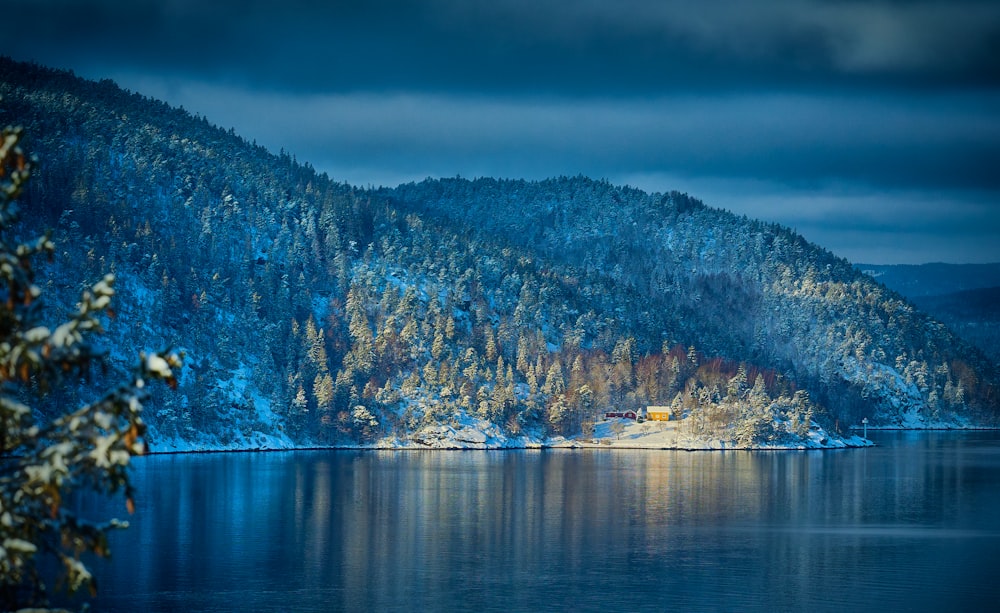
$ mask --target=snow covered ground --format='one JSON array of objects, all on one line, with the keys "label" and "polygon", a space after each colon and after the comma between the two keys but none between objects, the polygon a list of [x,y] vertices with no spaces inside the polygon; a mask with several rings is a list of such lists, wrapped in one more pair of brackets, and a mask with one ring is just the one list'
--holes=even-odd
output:
[{"label": "snow covered ground", "polygon": [[[732,440],[693,435],[683,420],[663,422],[655,421],[638,422],[630,419],[606,419],[595,424],[592,436],[548,437],[538,431],[529,431],[517,436],[510,436],[497,425],[460,410],[446,422],[426,425],[404,437],[389,436],[367,444],[344,444],[337,447],[350,448],[404,449],[472,449],[569,448],[665,449],[688,450],[721,450],[742,448]],[[315,448],[319,445],[297,444],[283,432],[268,400],[259,395],[251,384],[250,368],[240,365],[228,380],[218,382],[232,402],[243,402],[253,409],[255,427],[234,429],[225,443],[207,435],[180,437],[162,436],[154,427],[150,428],[151,452],[156,453],[277,450]],[[795,449],[830,449],[873,446],[872,442],[856,434],[846,437],[829,433],[814,423],[804,440],[792,442],[768,443],[750,447],[754,449],[790,450]],[[899,427],[927,427],[915,417]]]},{"label": "snow covered ground", "polygon": [[[718,450],[743,448],[732,441],[690,435],[681,421],[659,422],[648,421],[641,423],[628,419],[610,419],[595,424],[593,436],[557,437],[528,436],[508,437],[497,426],[470,416],[464,416],[451,425],[436,425],[423,428],[406,439],[384,439],[377,444],[378,448],[427,449],[485,449],[553,447],[566,448],[672,449],[683,450]],[[751,447],[755,449],[830,449],[873,446],[871,441],[856,435],[845,437],[830,434],[817,425],[813,425],[804,441],[793,443],[770,443]]]},{"label": "snow covered ground", "polygon": [[[425,427],[405,438],[387,437],[368,445],[345,445],[340,447],[391,449],[474,449],[567,448],[665,449],[688,450],[713,450],[742,449],[732,441],[692,436],[679,421],[639,423],[628,419],[612,419],[595,424],[593,437],[545,437],[528,435],[509,437],[493,424],[475,418],[467,417],[450,424],[438,424]],[[208,440],[195,441],[166,439],[154,445],[152,451],[158,453],[292,449],[299,447],[286,437],[274,437],[256,433],[248,438],[240,437],[223,446]],[[860,436],[840,437],[830,434],[815,425],[804,441],[792,444],[764,444],[751,448],[779,450],[814,449],[831,449],[872,446],[873,442]],[[620,432],[616,432],[616,424],[621,426]]]},{"label": "snow covered ground", "polygon": [[[557,443],[554,440],[551,446],[588,447],[602,447],[644,449],[717,450],[742,448],[730,440],[697,437],[690,434],[680,421],[640,423],[624,419],[613,419],[595,425],[594,437],[590,439],[576,438]],[[764,444],[752,447],[754,449],[829,449],[873,446],[872,442],[859,436],[841,437],[829,434],[821,428],[814,426],[803,441],[791,444],[785,443]],[[612,425],[616,421],[624,427],[619,435],[612,431]]]}]

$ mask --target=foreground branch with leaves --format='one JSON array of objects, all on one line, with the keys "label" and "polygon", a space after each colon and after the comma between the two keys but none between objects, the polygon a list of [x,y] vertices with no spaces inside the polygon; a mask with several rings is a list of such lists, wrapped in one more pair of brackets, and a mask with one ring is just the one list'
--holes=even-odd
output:
[{"label": "foreground branch with leaves", "polygon": [[182,365],[179,355],[162,353],[142,354],[131,380],[85,406],[45,423],[37,423],[36,413],[25,402],[28,397],[42,401],[57,385],[71,385],[75,377],[85,376],[100,358],[88,342],[88,337],[103,332],[101,318],[111,315],[114,277],[109,274],[84,292],[76,310],[67,321],[52,329],[40,324],[41,289],[34,283],[33,257],[52,254],[55,247],[48,234],[28,244],[11,241],[12,225],[18,220],[18,199],[31,173],[32,159],[20,148],[21,128],[5,128],[0,136],[0,609],[47,605],[49,590],[38,562],[48,554],[59,560],[65,572],[63,580],[71,592],[86,588],[96,593],[96,582],[80,557],[87,551],[103,557],[109,554],[107,533],[128,523],[116,520],[98,525],[77,517],[63,502],[73,488],[88,488],[103,494],[124,493],[128,513],[134,512],[133,493],[127,470],[132,457],[146,452],[141,414],[149,380],[162,380],[172,387],[176,385],[174,370]]}]

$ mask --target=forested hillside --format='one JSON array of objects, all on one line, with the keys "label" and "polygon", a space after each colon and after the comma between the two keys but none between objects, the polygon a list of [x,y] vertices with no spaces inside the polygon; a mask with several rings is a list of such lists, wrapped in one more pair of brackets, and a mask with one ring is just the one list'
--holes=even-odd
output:
[{"label": "forested hillside", "polygon": [[787,374],[829,410],[830,417],[854,424],[866,415],[882,423],[935,423],[953,411],[964,413],[963,406],[979,406],[981,418],[995,415],[994,367],[978,352],[899,296],[839,259],[783,227],[752,220],[706,206],[684,194],[653,194],[582,179],[560,179],[537,183],[483,179],[477,181],[449,180],[402,186],[392,193],[395,202],[447,223],[459,224],[475,236],[501,236],[538,254],[559,274],[572,279],[583,295],[592,297],[597,312],[614,313],[620,325],[638,338],[640,352],[653,351],[662,338],[690,339],[710,354],[751,362]]},{"label": "forested hillside", "polygon": [[751,446],[800,439],[814,421],[828,428],[853,424],[863,416],[884,424],[996,423],[995,366],[897,295],[788,230],[712,209],[683,194],[649,194],[581,177],[540,182],[446,179],[373,192],[337,183],[286,154],[274,155],[183,111],[119,89],[109,81],[93,83],[59,72],[0,59],[0,122],[26,126],[25,147],[40,158],[23,205],[25,237],[52,227],[57,245],[56,259],[42,272],[49,309],[68,309],[81,290],[64,280],[118,277],[117,317],[107,323],[110,367],[125,363],[138,348],[172,346],[188,353],[177,393],[155,397],[147,414],[154,440],[195,442],[206,448],[287,444],[430,444],[441,436],[476,444],[518,444],[589,431],[602,411],[667,404],[692,432]]}]

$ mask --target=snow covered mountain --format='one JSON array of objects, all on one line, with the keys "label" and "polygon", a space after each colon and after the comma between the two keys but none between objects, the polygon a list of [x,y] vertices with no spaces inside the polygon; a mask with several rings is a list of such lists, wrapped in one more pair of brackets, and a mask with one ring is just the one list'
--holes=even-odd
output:
[{"label": "snow covered mountain", "polygon": [[731,441],[738,446],[763,446],[811,440],[816,427],[835,433],[866,418],[876,424],[922,426],[997,424],[996,365],[904,299],[788,229],[710,208],[683,193],[651,194],[581,177],[535,182],[449,179],[371,192],[335,182],[285,153],[274,155],[183,111],[120,89],[109,81],[89,82],[66,73],[0,59],[0,121],[26,126],[26,147],[41,159],[23,204],[25,236],[51,227],[59,247],[55,261],[43,272],[50,309],[72,306],[82,283],[112,271],[118,277],[117,318],[108,324],[109,362],[114,369],[129,363],[137,350],[173,345],[189,355],[177,391],[158,393],[147,414],[156,447],[235,448],[296,445],[440,446],[440,440],[498,447],[593,435],[605,411],[667,406],[691,436]]}]

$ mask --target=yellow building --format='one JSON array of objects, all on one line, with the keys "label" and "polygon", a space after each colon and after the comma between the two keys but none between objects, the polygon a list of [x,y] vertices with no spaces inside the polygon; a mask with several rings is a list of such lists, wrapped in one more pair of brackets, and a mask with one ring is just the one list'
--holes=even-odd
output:
[{"label": "yellow building", "polygon": [[646,418],[651,421],[669,421],[670,417],[670,407],[666,406],[648,406],[646,410]]}]

